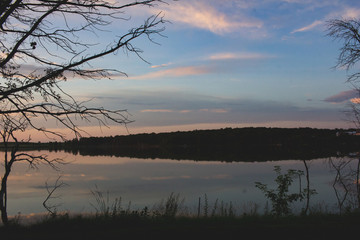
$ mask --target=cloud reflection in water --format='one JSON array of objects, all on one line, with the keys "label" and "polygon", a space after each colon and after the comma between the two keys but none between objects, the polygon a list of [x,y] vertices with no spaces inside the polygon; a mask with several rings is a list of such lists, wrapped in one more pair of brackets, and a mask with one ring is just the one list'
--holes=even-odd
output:
[{"label": "cloud reflection in water", "polygon": [[[231,163],[219,162],[198,162],[187,160],[182,161],[165,159],[143,159],[102,156],[83,156],[60,152],[55,153],[43,152],[52,157],[61,157],[72,163],[60,167],[62,171],[58,172],[46,166],[42,166],[37,170],[31,170],[24,164],[15,165],[12,175],[9,180],[9,215],[20,213],[25,214],[45,212],[42,203],[46,196],[45,184],[46,180],[50,186],[60,174],[62,179],[68,186],[58,190],[57,194],[62,198],[53,200],[62,204],[59,210],[68,210],[72,212],[84,212],[95,211],[90,203],[95,202],[90,192],[97,186],[100,191],[109,192],[111,200],[121,196],[124,203],[131,201],[133,208],[151,207],[159,201],[168,197],[172,192],[179,193],[181,197],[185,198],[185,204],[191,207],[196,206],[198,199],[206,194],[210,203],[218,199],[227,202],[232,202],[240,206],[254,202],[263,206],[265,202],[264,196],[255,186],[255,181],[272,184],[275,177],[272,166],[279,165],[284,169],[304,169],[302,161],[291,160],[287,161],[259,162],[235,162]],[[331,187],[328,183],[333,179],[326,163],[323,159],[310,161],[310,172],[312,188],[316,189],[319,193],[313,201],[335,201]]]}]

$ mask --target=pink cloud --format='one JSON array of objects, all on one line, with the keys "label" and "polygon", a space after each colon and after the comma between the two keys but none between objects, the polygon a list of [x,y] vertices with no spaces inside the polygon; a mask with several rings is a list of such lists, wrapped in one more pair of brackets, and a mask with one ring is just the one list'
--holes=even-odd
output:
[{"label": "pink cloud", "polygon": [[349,100],[356,98],[359,96],[359,92],[356,90],[350,90],[346,91],[343,91],[335,95],[329,97],[323,100],[326,102],[335,103],[342,103]]},{"label": "pink cloud", "polygon": [[245,52],[243,53],[239,53],[225,52],[223,53],[217,53],[212,55],[207,58],[210,60],[231,60],[242,59],[246,60],[257,59],[263,59],[271,57],[267,55],[258,53],[249,53]]},{"label": "pink cloud", "polygon": [[171,4],[163,10],[166,16],[173,22],[178,22],[186,24],[190,26],[210,31],[216,34],[223,34],[232,32],[239,29],[246,28],[262,28],[263,24],[260,20],[248,17],[244,17],[240,20],[234,18],[220,11],[214,7],[209,4],[203,2],[195,1],[191,1],[187,2],[182,2],[178,4]]},{"label": "pink cloud", "polygon": [[145,110],[141,110],[140,112],[147,113],[170,113],[175,111],[168,109],[143,109]]},{"label": "pink cloud", "polygon": [[358,8],[345,8],[343,11],[339,12],[336,14],[334,15],[338,15],[342,17],[340,18],[349,19],[355,19],[360,17],[360,9]]},{"label": "pink cloud", "polygon": [[150,79],[168,77],[178,77],[195,75],[199,75],[206,74],[211,72],[211,70],[205,67],[193,66],[187,66],[185,67],[180,67],[163,70],[161,70],[137,76],[129,77],[129,79],[141,80],[144,79]]},{"label": "pink cloud", "polygon": [[228,113],[228,110],[226,109],[222,109],[218,108],[220,109],[207,109],[191,110],[187,109],[181,110],[161,109],[146,109],[140,110],[140,112],[145,113],[184,113],[197,112],[195,111],[202,112],[219,113]]},{"label": "pink cloud", "polygon": [[159,68],[166,67],[170,65],[172,65],[172,63],[165,63],[167,64],[154,65],[150,67],[153,68]]},{"label": "pink cloud", "polygon": [[317,27],[318,26],[323,24],[323,21],[317,20],[312,23],[308,25],[301,28],[295,30],[290,33],[303,32],[308,31],[313,29]]},{"label": "pink cloud", "polygon": [[351,102],[355,104],[360,104],[360,98],[356,97],[358,98],[354,98],[350,99]]}]

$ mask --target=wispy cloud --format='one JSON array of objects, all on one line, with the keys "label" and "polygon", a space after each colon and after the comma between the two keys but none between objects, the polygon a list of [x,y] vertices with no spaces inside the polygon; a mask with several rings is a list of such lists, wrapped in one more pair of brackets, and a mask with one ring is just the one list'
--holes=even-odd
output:
[{"label": "wispy cloud", "polygon": [[[224,124],[220,126],[235,123],[251,123],[249,125],[280,122],[291,122],[295,121],[302,126],[306,126],[305,122],[318,122],[320,127],[321,123],[340,122],[342,113],[339,113],[339,108],[326,108],[302,106],[286,101],[272,101],[268,99],[248,98],[230,98],[218,96],[206,95],[180,89],[169,89],[140,91],[131,89],[124,89],[124,95],[119,96],[117,90],[105,97],[96,98],[99,102],[96,104],[109,108],[117,108],[120,101],[126,107],[133,116],[136,121],[132,126],[137,127],[148,126],[150,131],[156,127],[163,126],[162,130],[166,130],[165,126],[179,126],[192,125],[194,130],[195,124],[204,124],[210,126],[209,124]],[[353,90],[343,92],[327,98],[324,101],[331,103],[337,103],[359,97]],[[94,97],[95,93],[90,95]]]},{"label": "wispy cloud", "polygon": [[225,52],[221,53],[218,53],[211,55],[206,59],[211,60],[248,60],[255,59],[253,60],[259,59],[263,59],[271,57],[271,56],[265,54],[255,53],[248,53],[246,52],[242,53],[238,53]]},{"label": "wispy cloud", "polygon": [[315,29],[320,26],[324,24],[327,20],[336,18],[349,19],[359,18],[360,16],[360,10],[359,8],[355,8],[345,7],[343,9],[335,12],[333,12],[324,17],[324,19],[320,20],[316,20],[310,24],[303,27],[297,29],[291,32],[292,34],[298,32],[302,32],[309,31]]},{"label": "wispy cloud", "polygon": [[142,113],[183,113],[198,112],[202,112],[219,113],[226,113],[230,110],[226,109],[216,108],[214,109],[205,108],[201,109],[197,109],[199,110],[194,109],[190,110],[190,109],[177,110],[167,109],[143,109],[139,111]]},{"label": "wispy cloud", "polygon": [[299,28],[291,32],[292,34],[298,32],[303,32],[311,30],[323,24],[324,22],[321,20],[317,20],[312,23],[308,25],[301,28]]},{"label": "wispy cloud", "polygon": [[154,65],[150,67],[152,68],[158,68],[167,67],[171,65],[172,65],[171,61],[170,63],[161,64],[159,65]]},{"label": "wispy cloud", "polygon": [[359,95],[358,91],[354,90],[350,90],[346,91],[343,91],[335,95],[329,97],[323,100],[326,102],[333,103],[342,103],[347,101],[358,97]]},{"label": "wispy cloud", "polygon": [[[331,5],[337,5],[337,9],[334,11],[329,13],[321,19],[320,20],[318,19],[314,21],[310,24],[300,28],[296,29],[290,33],[294,34],[298,32],[304,32],[316,29],[320,27],[325,24],[327,20],[334,19],[349,19],[360,18],[360,8],[352,7],[350,7],[344,3],[345,4],[333,3],[328,3]],[[323,7],[328,5],[325,3],[321,4],[317,2],[308,1],[308,5]],[[288,1],[293,2],[291,0]],[[293,1],[297,2],[297,0]]]},{"label": "wispy cloud", "polygon": [[139,112],[148,113],[170,113],[175,111],[168,109],[144,109]]},{"label": "wispy cloud", "polygon": [[336,17],[340,17],[344,19],[347,19],[360,18],[360,9],[358,8],[347,7],[341,11],[334,13],[330,15],[332,18]]},{"label": "wispy cloud", "polygon": [[173,22],[178,22],[186,24],[193,27],[207,30],[212,32],[216,34],[222,34],[229,33],[242,28],[261,28],[263,25],[262,21],[252,18],[248,18],[244,17],[240,20],[236,19],[218,10],[207,2],[207,3],[199,1],[190,1],[188,2],[182,2],[178,4],[172,4],[167,7],[164,11],[165,15]]},{"label": "wispy cloud", "polygon": [[162,70],[157,71],[137,76],[130,76],[129,79],[141,80],[142,79],[151,79],[167,77],[179,77],[186,76],[199,75],[206,74],[211,72],[211,69],[201,66],[188,66],[184,67],[179,67]]}]

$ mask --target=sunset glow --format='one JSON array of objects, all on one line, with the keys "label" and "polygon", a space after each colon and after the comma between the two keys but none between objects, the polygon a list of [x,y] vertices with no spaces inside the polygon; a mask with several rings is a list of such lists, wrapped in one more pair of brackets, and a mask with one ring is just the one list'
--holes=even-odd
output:
[{"label": "sunset glow", "polygon": [[[114,126],[112,122],[107,122],[109,127],[100,128],[97,122],[79,122],[84,130],[84,136],[102,136],[165,131],[192,130],[196,129],[253,126],[340,128],[354,127],[344,120],[344,111],[349,103],[359,103],[358,94],[345,82],[349,72],[343,69],[334,69],[342,42],[334,41],[326,35],[327,21],[336,18],[360,18],[360,2],[355,0],[305,1],[288,1],[282,0],[264,1],[256,0],[252,1],[182,0],[159,4],[152,8],[141,8],[127,14],[134,16],[125,25],[111,25],[111,30],[93,38],[93,42],[111,41],[114,35],[142,22],[145,17],[160,12],[168,22],[165,26],[164,37],[156,35],[152,39],[153,43],[145,38],[137,40],[136,46],[142,50],[141,57],[148,62],[143,61],[134,54],[119,52],[115,55],[110,55],[91,63],[93,68],[103,68],[117,69],[121,73],[114,73],[111,79],[91,80],[75,79],[70,76],[63,86],[64,90],[77,100],[86,102],[90,106],[98,106],[110,109],[126,109],[130,119],[134,122],[126,126]],[[30,138],[35,141],[61,140],[53,136],[40,135],[32,130],[20,134],[25,139]],[[65,132],[57,122],[43,122],[47,128]],[[31,70],[35,67],[30,62],[21,67]],[[66,138],[70,139],[75,136],[68,130]]]}]

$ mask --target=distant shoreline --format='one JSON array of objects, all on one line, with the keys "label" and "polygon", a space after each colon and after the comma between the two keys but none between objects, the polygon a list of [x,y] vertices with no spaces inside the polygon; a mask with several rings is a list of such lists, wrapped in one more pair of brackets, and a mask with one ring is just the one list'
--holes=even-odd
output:
[{"label": "distant shoreline", "polygon": [[[326,157],[341,156],[356,156],[360,149],[360,137],[355,129],[328,129],[306,128],[269,128],[261,127],[253,128],[228,128],[213,130],[202,130],[162,133],[150,133],[104,137],[88,137],[62,142],[32,143],[20,143],[20,149],[24,151],[33,150],[65,151],[76,154],[96,156],[101,155],[141,158],[157,158],[202,160],[237,161],[256,161],[277,160],[298,159],[303,160]],[[0,150],[5,148],[0,144]]]}]

